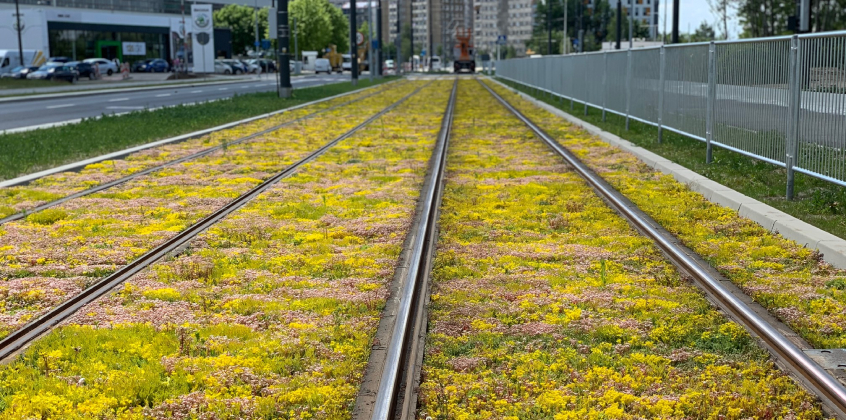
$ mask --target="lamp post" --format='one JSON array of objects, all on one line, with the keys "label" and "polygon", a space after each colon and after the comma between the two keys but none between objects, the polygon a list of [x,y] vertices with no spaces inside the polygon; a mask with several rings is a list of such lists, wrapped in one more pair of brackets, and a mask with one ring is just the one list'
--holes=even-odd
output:
[{"label": "lamp post", "polygon": [[24,67],[24,58],[22,44],[22,30],[20,18],[19,4],[19,0],[15,0],[16,16],[17,22],[16,20],[17,29],[20,65]]},{"label": "lamp post", "polygon": [[277,53],[279,58],[279,70],[280,85],[278,93],[280,98],[289,98],[292,94],[292,88],[290,74],[290,56],[289,52],[290,38],[290,32],[288,22],[288,0],[279,0],[279,7],[277,10],[277,37],[278,49]]}]

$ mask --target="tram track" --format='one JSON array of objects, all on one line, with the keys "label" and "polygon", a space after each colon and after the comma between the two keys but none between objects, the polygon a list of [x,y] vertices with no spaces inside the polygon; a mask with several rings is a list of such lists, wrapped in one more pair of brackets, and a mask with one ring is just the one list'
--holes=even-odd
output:
[{"label": "tram track", "polygon": [[36,319],[13,331],[0,342],[0,360],[7,361],[15,354],[74,314],[81,308],[101,297],[139,272],[173,252],[177,252],[191,240],[242,207],[280,181],[294,174],[303,166],[314,160],[336,145],[355,134],[411,98],[431,84],[431,82],[418,87],[402,98],[287,167],[192,225],[142,255],[130,263],[121,267],[108,276],[101,279],[71,298],[64,301]]},{"label": "tram track", "polygon": [[791,375],[798,380],[809,392],[818,397],[830,413],[841,419],[846,419],[846,387],[808,356],[786,336],[725,286],[719,278],[702,263],[703,259],[679,243],[678,239],[665,230],[653,219],[586,165],[574,154],[560,144],[488,86],[477,79],[494,98],[511,113],[525,124],[536,136],[544,141],[553,151],[564,159],[591,187],[602,199],[637,230],[652,240],[672,263],[676,267],[693,278],[696,284],[708,294],[713,302],[762,341],[770,352]]},{"label": "tram track", "polygon": [[[166,168],[171,166],[201,158],[211,154],[271,133],[321,114],[349,105],[355,102],[367,99],[384,91],[389,86],[380,86],[373,89],[371,93],[308,114],[273,126],[219,145],[207,148],[197,152],[150,167],[120,178],[97,185],[92,187],[8,216],[0,219],[0,225],[23,219],[33,213],[49,209],[75,199],[103,191]],[[327,98],[322,100],[304,104],[284,110],[282,114],[338,98]],[[13,186],[24,185],[39,179],[35,178]],[[186,137],[180,141],[187,141],[195,137]],[[352,94],[361,92],[349,92]]]},{"label": "tram track", "polygon": [[[417,397],[427,326],[428,284],[437,237],[439,211],[450,131],[455,105],[454,86],[424,190],[422,205],[418,209],[418,220],[413,229],[416,233],[406,248],[410,251],[401,287],[398,291],[399,303],[395,308],[387,308],[383,314],[383,324],[387,318],[391,326],[390,341],[386,347],[377,342],[369,363],[369,371],[379,372],[378,387],[367,383],[368,379],[373,380],[373,373],[367,375],[360,391],[353,419],[379,420],[416,418]],[[669,262],[680,271],[688,275],[713,303],[732,319],[744,326],[774,358],[777,364],[821,402],[827,414],[839,419],[846,419],[846,387],[808,356],[782,332],[787,326],[771,324],[774,320],[761,315],[739,296],[739,290],[730,290],[716,272],[696,253],[680,244],[678,240],[601,177],[488,86],[478,82],[512,115],[521,121],[532,133],[572,167],[599,197],[637,231],[655,243]]]}]

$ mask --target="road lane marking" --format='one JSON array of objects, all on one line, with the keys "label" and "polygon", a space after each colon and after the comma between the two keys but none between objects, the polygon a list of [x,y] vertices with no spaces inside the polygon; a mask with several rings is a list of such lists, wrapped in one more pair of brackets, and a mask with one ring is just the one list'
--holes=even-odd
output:
[{"label": "road lane marking", "polygon": [[248,86],[242,86],[242,89],[248,89],[252,87],[253,86],[246,85]]},{"label": "road lane marking", "polygon": [[60,105],[56,105],[45,107],[48,109],[54,109],[68,107],[75,106],[75,104],[64,104]]},{"label": "road lane marking", "polygon": [[219,88],[218,90],[221,91],[225,91],[229,89],[227,88]]},{"label": "road lane marking", "polygon": [[123,101],[127,101],[131,98],[117,98],[119,99],[114,99],[107,101],[110,102],[116,102]]},{"label": "road lane marking", "polygon": [[133,110],[137,110],[144,109],[144,107],[140,106],[109,106],[111,107],[107,107],[107,109],[118,110],[124,110],[128,109]]},{"label": "road lane marking", "polygon": [[191,93],[201,93],[204,91],[202,90],[196,90],[194,91],[189,92]]},{"label": "road lane marking", "polygon": [[157,97],[168,97],[172,95],[168,93],[169,94],[161,94],[155,96]]}]

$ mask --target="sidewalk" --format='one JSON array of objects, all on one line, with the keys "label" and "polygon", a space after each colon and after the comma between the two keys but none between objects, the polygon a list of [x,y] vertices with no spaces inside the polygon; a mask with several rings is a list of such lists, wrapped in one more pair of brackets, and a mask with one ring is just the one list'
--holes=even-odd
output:
[{"label": "sidewalk", "polygon": [[[258,78],[259,76],[253,74],[240,76],[208,75],[192,79],[166,80],[172,73],[131,73],[131,79],[124,81],[119,73],[111,76],[104,76],[100,81],[90,81],[86,79],[82,79],[75,85],[66,84],[48,87],[30,88],[0,89],[0,96],[11,96],[35,94],[44,94],[122,88],[144,87],[164,85],[171,85],[194,84],[212,82],[222,82],[229,81],[233,82],[244,81]],[[260,75],[262,79],[276,75],[272,73]]]}]

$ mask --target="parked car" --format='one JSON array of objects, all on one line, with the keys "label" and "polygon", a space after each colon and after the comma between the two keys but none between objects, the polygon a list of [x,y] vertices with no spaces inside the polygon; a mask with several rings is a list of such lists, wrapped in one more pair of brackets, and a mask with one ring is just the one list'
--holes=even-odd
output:
[{"label": "parked car", "polygon": [[81,62],[69,62],[64,64],[75,68],[79,75],[79,77],[86,77],[91,80],[95,80],[96,76],[93,66],[89,63]]},{"label": "parked car", "polygon": [[101,75],[105,74],[109,76],[119,71],[117,65],[113,62],[109,60],[102,58],[89,58],[82,61],[86,63],[90,63],[93,67],[95,65],[99,65],[99,70]]},{"label": "parked car", "polygon": [[59,57],[53,57],[49,58],[45,64],[50,63],[66,63],[73,60],[70,59],[70,58],[62,56],[57,56]]},{"label": "parked car", "polygon": [[158,58],[160,59],[154,59],[146,60],[139,65],[137,71],[144,72],[166,72],[170,70],[170,65],[166,60]]},{"label": "parked car", "polygon": [[143,72],[146,65],[152,61],[154,59],[146,59],[144,60],[137,61],[132,65],[131,70],[133,72]]},{"label": "parked car", "polygon": [[224,60],[220,60],[227,65],[231,67],[232,73],[237,75],[240,74],[247,73],[248,69],[246,65],[237,60],[231,59]]},{"label": "parked car", "polygon": [[315,74],[319,73],[324,72],[331,75],[332,70],[331,65],[329,60],[324,58],[320,58],[315,60]]},{"label": "parked car", "polygon": [[265,59],[254,59],[247,62],[250,64],[255,64],[260,66],[263,72],[276,72],[276,65],[274,61]]},{"label": "parked car", "polygon": [[225,63],[220,60],[215,60],[214,63],[214,72],[218,74],[224,74],[228,75],[233,73],[232,69],[229,65]]},{"label": "parked car", "polygon": [[17,66],[7,73],[3,73],[0,77],[1,78],[26,79],[28,74],[31,72],[37,71],[39,67],[35,66]]},{"label": "parked car", "polygon": [[43,65],[36,70],[27,74],[27,79],[32,80],[47,79],[50,72],[53,69],[64,65],[64,63],[56,62],[52,62]]},{"label": "parked car", "polygon": [[41,67],[38,71],[34,72],[27,76],[28,79],[59,80],[63,80],[72,83],[76,83],[79,78],[79,74],[74,67],[70,66],[65,63],[52,63]]},{"label": "parked car", "polygon": [[248,68],[248,73],[258,74],[262,69],[262,67],[258,64],[253,62],[251,62],[255,60],[250,60],[246,61],[244,60],[240,60],[238,61]]},{"label": "parked car", "polygon": [[351,71],[352,65],[351,59],[351,55],[349,54],[343,54],[342,57],[342,72],[345,71]]},{"label": "parked car", "polygon": [[388,72],[395,72],[396,69],[394,60],[390,59],[384,61],[383,71],[387,73]]}]

